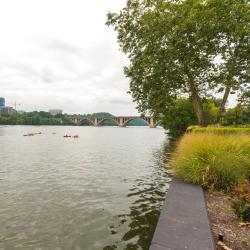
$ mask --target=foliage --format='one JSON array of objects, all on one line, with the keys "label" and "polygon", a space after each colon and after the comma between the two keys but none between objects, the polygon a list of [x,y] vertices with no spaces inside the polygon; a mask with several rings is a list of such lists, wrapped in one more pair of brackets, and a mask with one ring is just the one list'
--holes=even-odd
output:
[{"label": "foliage", "polygon": [[240,89],[244,92],[248,86],[249,67],[247,67],[249,58],[250,6],[247,0],[185,0],[181,1],[165,0],[128,0],[126,6],[118,13],[109,13],[107,24],[113,25],[118,34],[118,41],[123,52],[127,54],[131,64],[125,68],[125,75],[130,78],[130,90],[140,112],[150,112],[157,118],[169,112],[176,98],[185,95],[190,95],[200,125],[206,124],[202,101],[203,97],[208,97],[218,92],[225,92],[217,113],[219,118],[223,112],[225,104],[231,91]]},{"label": "foliage", "polygon": [[238,216],[240,218],[244,221],[249,221],[250,223],[250,184],[248,183],[249,184],[244,184],[235,186],[233,190],[233,208],[235,212]]},{"label": "foliage", "polygon": [[238,126],[236,125],[250,124],[250,105],[246,106],[244,106],[240,104],[239,104],[232,108],[228,109],[222,119],[221,123],[224,125],[233,125]]},{"label": "foliage", "polygon": [[204,112],[205,119],[208,125],[209,124],[215,124],[216,122],[217,115],[221,100],[220,99],[210,98],[208,99],[203,99],[202,101]]},{"label": "foliage", "polygon": [[[174,101],[172,105],[169,109],[167,113],[163,114],[161,118],[160,119],[161,123],[165,129],[168,129],[170,134],[174,136],[178,136],[185,132],[187,128],[191,125],[198,124],[198,121],[193,108],[192,101],[188,98],[179,98]],[[203,104],[204,112],[207,120],[209,124],[213,124],[214,123],[216,119],[216,114],[218,109],[219,101],[221,100],[213,99],[202,100]]]},{"label": "foliage", "polygon": [[[33,112],[29,112],[22,114],[16,114],[10,115],[4,114],[0,114],[0,124],[3,125],[72,125],[76,125],[75,123],[70,120],[70,118],[74,117],[89,118],[97,117],[106,119],[103,125],[110,126],[116,125],[112,120],[108,120],[108,119],[113,117],[113,115],[109,113],[103,112],[98,113],[77,115],[59,114],[54,116],[49,113],[50,112],[39,111],[35,111]],[[129,122],[129,126],[143,126],[147,125],[143,120],[139,119],[136,119]],[[92,123],[88,123],[86,119],[81,125],[92,125]]]},{"label": "foliage", "polygon": [[191,102],[190,99],[183,98],[179,98],[181,99],[178,99],[173,102],[173,106],[169,108],[168,112],[162,116],[161,121],[161,123],[165,129],[168,129],[170,134],[174,136],[178,136],[182,134],[187,128],[189,126],[192,124],[197,124],[197,119]]},{"label": "foliage", "polygon": [[74,125],[71,120],[67,117],[63,115],[56,116],[52,116],[49,112],[39,111],[32,111],[34,112],[29,112],[22,114],[16,114],[10,115],[4,114],[0,114],[0,124],[5,125]]},{"label": "foliage", "polygon": [[67,114],[66,113],[67,117],[73,118],[72,117],[76,118],[74,117],[83,118],[92,118],[94,117],[107,118],[113,117],[113,115],[107,112],[97,112],[99,113],[85,114]]},{"label": "foliage", "polygon": [[188,133],[181,139],[173,155],[170,163],[176,176],[180,177],[186,181],[201,185],[206,188],[216,189],[220,189],[228,191],[235,185],[245,183],[249,180],[250,174],[250,137],[246,134],[242,134],[222,135],[211,133]]},{"label": "foliage", "polygon": [[42,111],[39,112],[35,111],[33,112],[21,114],[15,114],[11,115],[1,114],[0,117],[0,124],[7,125],[59,125],[61,124],[61,120],[56,118],[55,117],[50,115],[50,113]]},{"label": "foliage", "polygon": [[250,90],[246,91],[241,95],[240,96],[238,99],[238,101],[242,106],[246,106],[250,107]]},{"label": "foliage", "polygon": [[219,126],[210,126],[206,127],[194,126],[189,126],[187,130],[188,132],[201,133],[206,133],[223,134],[236,134],[234,133],[240,134],[238,133],[250,134],[250,126],[248,127],[235,127],[225,126],[227,127]]}]

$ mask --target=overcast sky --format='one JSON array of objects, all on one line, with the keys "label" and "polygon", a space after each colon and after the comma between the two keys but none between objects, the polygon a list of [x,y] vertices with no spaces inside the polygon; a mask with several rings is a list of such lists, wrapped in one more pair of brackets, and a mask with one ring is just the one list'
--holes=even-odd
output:
[{"label": "overcast sky", "polygon": [[5,97],[7,105],[12,106],[14,102],[20,103],[19,110],[47,110],[51,108],[59,108],[68,113],[88,113],[106,111],[116,115],[137,114],[132,98],[127,93],[130,84],[123,74],[123,68],[127,61],[125,55],[120,52],[116,40],[116,35],[112,28],[105,25],[106,15],[109,11],[119,11],[125,4],[126,0],[93,0],[89,1],[79,0],[8,0],[0,2],[0,28],[1,32],[0,45],[0,96]]},{"label": "overcast sky", "polygon": [[[106,111],[116,115],[133,115],[137,114],[132,98],[127,92],[129,88],[129,81],[123,76],[123,68],[128,62],[124,54],[119,51],[115,33],[112,28],[105,25],[106,15],[109,11],[119,11],[125,4],[127,0],[4,0],[0,0],[0,96],[5,97],[7,105],[12,106],[14,102],[20,103],[17,109],[26,111],[39,110],[47,110],[55,108],[59,108],[68,113],[89,113]],[[231,105],[235,103],[235,98],[231,98]]]}]

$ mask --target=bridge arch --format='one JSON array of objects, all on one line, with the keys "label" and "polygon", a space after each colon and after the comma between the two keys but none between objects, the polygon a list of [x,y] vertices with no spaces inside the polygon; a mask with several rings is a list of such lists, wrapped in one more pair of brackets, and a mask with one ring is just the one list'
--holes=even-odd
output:
[{"label": "bridge arch", "polygon": [[79,125],[81,125],[85,122],[87,122],[92,125],[94,126],[95,125],[94,121],[88,118],[82,118],[81,120],[80,118]]},{"label": "bridge arch", "polygon": [[109,117],[111,118],[103,118],[100,120],[98,122],[97,126],[101,126],[104,122],[108,120],[113,121],[118,127],[119,125],[118,121],[113,118]]},{"label": "bridge arch", "polygon": [[134,120],[143,120],[141,121],[146,122],[144,123],[148,125],[149,127],[150,125],[150,124],[147,120],[142,117],[132,117],[124,121],[123,125],[124,127],[128,126],[128,123]]}]

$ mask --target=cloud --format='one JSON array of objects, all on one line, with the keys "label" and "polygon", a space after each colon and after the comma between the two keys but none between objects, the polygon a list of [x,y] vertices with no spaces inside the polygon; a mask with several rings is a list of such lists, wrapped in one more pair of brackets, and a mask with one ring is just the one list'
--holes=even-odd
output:
[{"label": "cloud", "polygon": [[82,58],[81,57],[82,55],[82,49],[76,46],[74,46],[68,43],[66,43],[58,39],[54,39],[48,43],[47,46],[48,48],[53,50],[61,52],[60,51],[64,54],[67,54]]},{"label": "cloud", "polygon": [[119,10],[125,4],[126,0],[94,0],[87,3],[83,1],[75,1],[63,0],[59,1],[39,0],[35,3],[30,0],[26,0],[21,4],[16,0],[14,0],[19,8],[10,19],[10,14],[14,7],[6,1],[0,3],[0,27],[2,31],[1,37],[0,58],[0,96],[4,96],[9,104],[15,101],[22,104],[21,109],[28,110],[47,110],[53,108],[62,108],[65,112],[74,113],[88,113],[102,111],[110,112],[117,115],[136,114],[137,112],[130,96],[126,93],[130,84],[123,74],[123,68],[128,62],[126,58],[119,50],[116,40],[116,35],[113,30],[105,25],[107,11]]},{"label": "cloud", "polygon": [[[47,110],[54,107],[63,108],[66,112],[75,113],[84,112],[85,108],[87,113],[101,111],[113,112],[125,114],[135,113],[134,105],[126,92],[128,88],[128,81],[123,75],[123,70],[126,60],[122,59],[114,51],[112,45],[106,42],[97,44],[87,48],[82,48],[57,39],[49,41],[39,47],[34,53],[30,53],[24,60],[20,59],[10,62],[0,62],[1,95],[11,96],[11,99],[22,103],[24,109],[32,110],[37,109]],[[118,111],[117,106],[120,106]]]},{"label": "cloud", "polygon": [[53,71],[49,68],[45,67],[46,68],[41,69],[40,78],[42,82],[47,83],[49,84],[54,82],[56,79],[56,78]]}]

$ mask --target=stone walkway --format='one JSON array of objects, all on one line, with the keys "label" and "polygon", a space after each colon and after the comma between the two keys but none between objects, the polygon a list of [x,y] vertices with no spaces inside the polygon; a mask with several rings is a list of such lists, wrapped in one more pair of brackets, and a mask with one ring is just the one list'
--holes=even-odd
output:
[{"label": "stone walkway", "polygon": [[170,185],[166,200],[161,213],[153,239],[151,245],[150,250],[215,250],[214,242],[212,237],[210,225],[207,213],[203,191],[201,187],[183,182],[174,178]]}]

